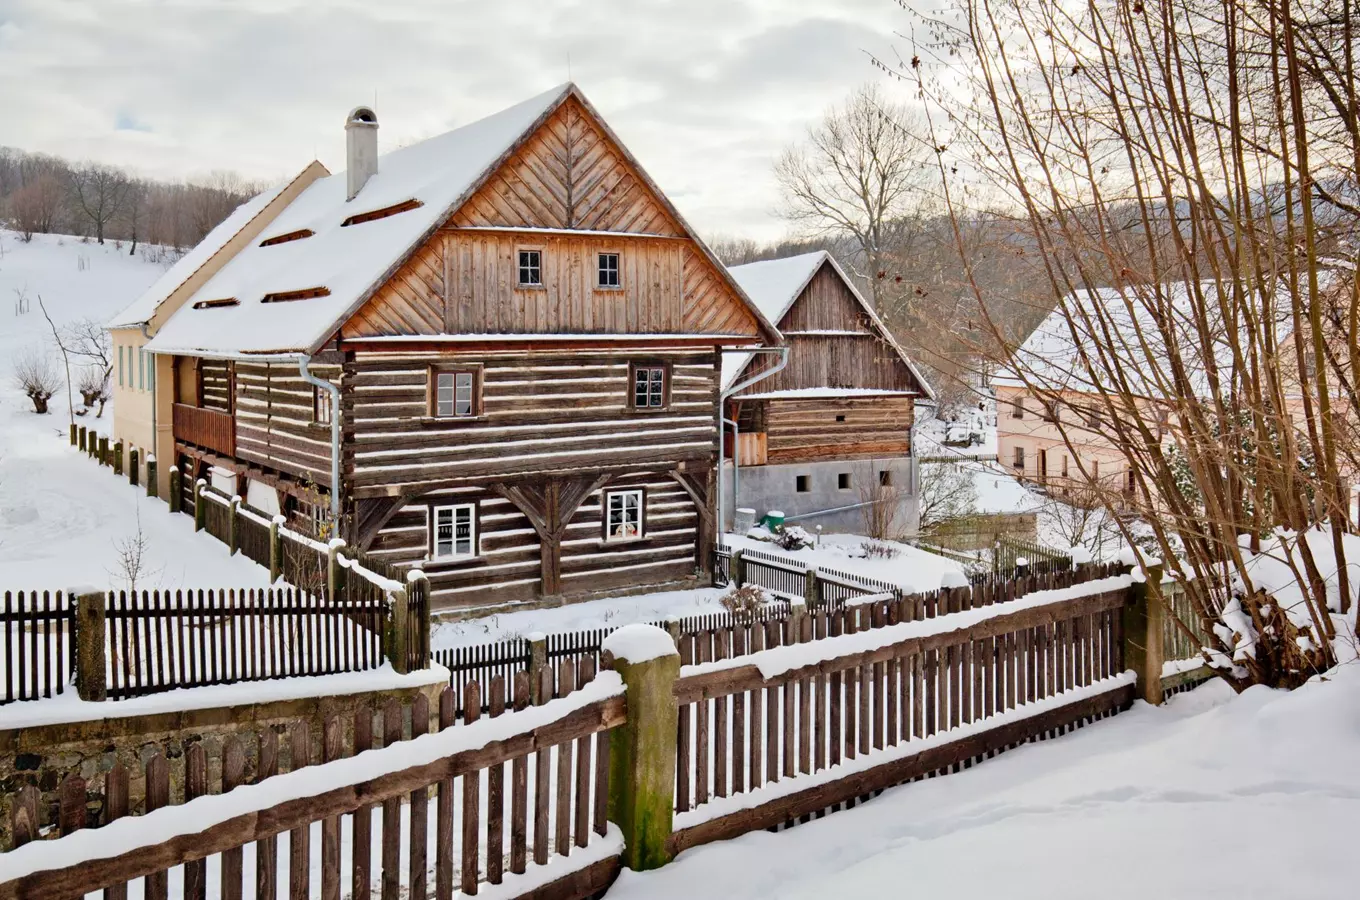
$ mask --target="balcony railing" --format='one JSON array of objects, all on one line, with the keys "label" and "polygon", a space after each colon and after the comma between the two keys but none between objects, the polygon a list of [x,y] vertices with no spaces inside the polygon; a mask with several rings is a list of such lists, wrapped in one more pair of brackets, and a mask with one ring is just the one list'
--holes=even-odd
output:
[{"label": "balcony railing", "polygon": [[234,424],[232,414],[176,403],[173,407],[173,432],[175,439],[230,456],[235,456]]}]

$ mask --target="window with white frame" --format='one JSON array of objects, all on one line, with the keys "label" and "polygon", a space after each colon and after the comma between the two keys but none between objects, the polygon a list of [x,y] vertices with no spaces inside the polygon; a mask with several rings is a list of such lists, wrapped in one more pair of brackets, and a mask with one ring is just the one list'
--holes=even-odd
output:
[{"label": "window with white frame", "polygon": [[439,417],[456,417],[473,416],[476,412],[476,373],[469,370],[440,370],[435,373],[434,414]]},{"label": "window with white frame", "polygon": [[637,409],[659,409],[666,407],[666,367],[661,365],[634,365],[633,370],[633,407]]},{"label": "window with white frame", "polygon": [[460,504],[456,505],[434,507],[432,511],[431,559],[452,559],[473,557],[477,555],[477,529],[475,504]]},{"label": "window with white frame", "polygon": [[124,370],[125,349],[121,344],[118,349],[118,384],[120,388],[125,386]]},{"label": "window with white frame", "polygon": [[607,492],[605,496],[605,540],[610,541],[637,539],[643,537],[643,518],[644,492],[640,489]]},{"label": "window with white frame", "polygon": [[620,275],[620,254],[612,252],[603,252],[598,254],[597,261],[597,268],[598,272],[597,285],[603,288],[616,288],[621,286]]},{"label": "window with white frame", "polygon": [[138,364],[138,390],[145,390],[145,352],[143,348],[138,348],[137,352]]},{"label": "window with white frame", "polygon": [[530,286],[537,287],[543,285],[542,276],[542,262],[540,250],[521,249],[518,253],[518,285],[523,286]]}]

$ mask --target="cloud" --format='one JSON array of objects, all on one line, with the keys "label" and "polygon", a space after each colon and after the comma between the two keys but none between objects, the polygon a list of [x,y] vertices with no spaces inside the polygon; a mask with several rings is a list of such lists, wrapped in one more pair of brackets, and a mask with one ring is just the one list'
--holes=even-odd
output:
[{"label": "cloud", "polygon": [[568,71],[696,228],[771,238],[783,233],[770,165],[779,150],[858,84],[878,76],[865,55],[891,46],[895,6],[882,0],[592,0],[532,4],[429,0],[247,0],[151,5],[136,0],[0,0],[0,83],[24,87],[7,93],[0,144],[107,161],[150,173],[183,177],[227,167],[262,180],[287,177],[315,156],[334,169],[343,168],[343,117],[354,104],[377,101],[385,148],[413,142],[483,116],[568,79]]}]

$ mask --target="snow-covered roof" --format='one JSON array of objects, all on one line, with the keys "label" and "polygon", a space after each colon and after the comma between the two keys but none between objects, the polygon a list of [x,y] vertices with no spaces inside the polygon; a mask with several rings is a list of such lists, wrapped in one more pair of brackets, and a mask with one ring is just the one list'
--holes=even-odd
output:
[{"label": "snow-covered roof", "polygon": [[[1066,296],[1015,351],[1019,366],[1030,381],[1043,389],[1088,392],[1119,387],[1110,383],[1110,368],[1117,365],[1135,396],[1160,397],[1167,393],[1163,386],[1173,384],[1173,372],[1166,338],[1169,332],[1196,395],[1208,393],[1210,370],[1226,373],[1232,365],[1232,346],[1224,327],[1211,325],[1213,347],[1204,349],[1194,317],[1195,305],[1185,282],[1080,290]],[[1287,337],[1290,320],[1283,285],[1277,294],[1276,339]],[[1011,387],[1026,386],[1014,367],[1007,367],[994,374],[992,384]],[[1219,288],[1214,281],[1201,282],[1199,290],[1210,294]],[[1088,371],[1082,357],[1092,360],[1095,373]],[[1166,328],[1158,323],[1159,314],[1167,315]]]},{"label": "snow-covered roof", "polygon": [[[780,259],[760,261],[727,268],[728,272],[762,314],[778,328],[796,300],[825,263],[831,266],[859,304],[877,331],[894,349],[920,385],[925,396],[934,398],[933,390],[890,331],[831,254],[823,250]],[[754,354],[729,354],[723,356],[721,376],[724,391],[734,385]],[[823,331],[816,333],[835,334],[841,332]]]},{"label": "snow-covered roof", "polygon": [[273,186],[241,204],[200,242],[176,262],[146,291],[121,311],[106,325],[110,328],[136,327],[150,322],[162,304],[248,224],[288,187],[290,181]]}]

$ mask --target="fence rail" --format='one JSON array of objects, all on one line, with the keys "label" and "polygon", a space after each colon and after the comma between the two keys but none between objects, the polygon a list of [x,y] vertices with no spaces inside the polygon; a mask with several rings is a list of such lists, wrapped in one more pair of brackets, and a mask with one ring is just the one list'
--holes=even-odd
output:
[{"label": "fence rail", "polygon": [[[375,749],[362,771],[350,767],[345,774],[367,776],[362,782],[321,780],[339,786],[318,789],[302,767],[319,762],[324,767],[343,758],[345,724],[336,717],[326,719],[318,747],[306,725],[291,729],[285,748],[276,739],[261,752],[258,765],[276,770],[281,749],[293,761],[288,774],[272,775],[278,791],[295,798],[273,804],[261,792],[228,806],[206,792],[207,772],[201,745],[190,746],[196,772],[185,781],[187,792],[199,791],[172,820],[161,808],[171,794],[166,759],[159,754],[146,762],[147,813],[136,822],[119,821],[127,812],[125,802],[113,812],[109,840],[137,847],[91,864],[75,861],[78,851],[49,858],[73,860],[60,868],[23,867],[23,846],[38,837],[29,815],[35,791],[29,788],[16,813],[14,878],[0,885],[0,897],[81,896],[104,888],[109,896],[170,896],[201,897],[210,878],[223,897],[240,897],[246,891],[274,898],[283,884],[292,897],[321,896],[450,897],[456,887],[465,896],[525,874],[524,890],[501,896],[585,897],[603,890],[617,871],[618,845],[566,860],[607,835],[611,730],[626,721],[624,697],[612,694],[553,716],[528,715],[522,724],[476,730],[480,704],[476,684],[465,687],[465,724],[453,732],[453,690],[445,690],[438,705],[438,729],[449,751],[428,763],[410,766],[402,749],[386,750],[403,737],[400,709],[375,719],[364,709],[352,720],[353,753]],[[246,762],[240,741],[234,742],[223,765],[223,792],[242,789]],[[490,715],[514,719],[528,704],[527,678],[513,687],[514,709],[495,704]],[[71,808],[59,841],[77,841],[86,825],[83,804]],[[418,737],[430,729],[430,705],[422,694],[413,704],[411,732]],[[104,779],[116,782],[111,793],[125,798],[129,772],[117,765]],[[150,828],[163,839],[141,847],[135,836]],[[581,682],[595,677],[588,667]]]}]

